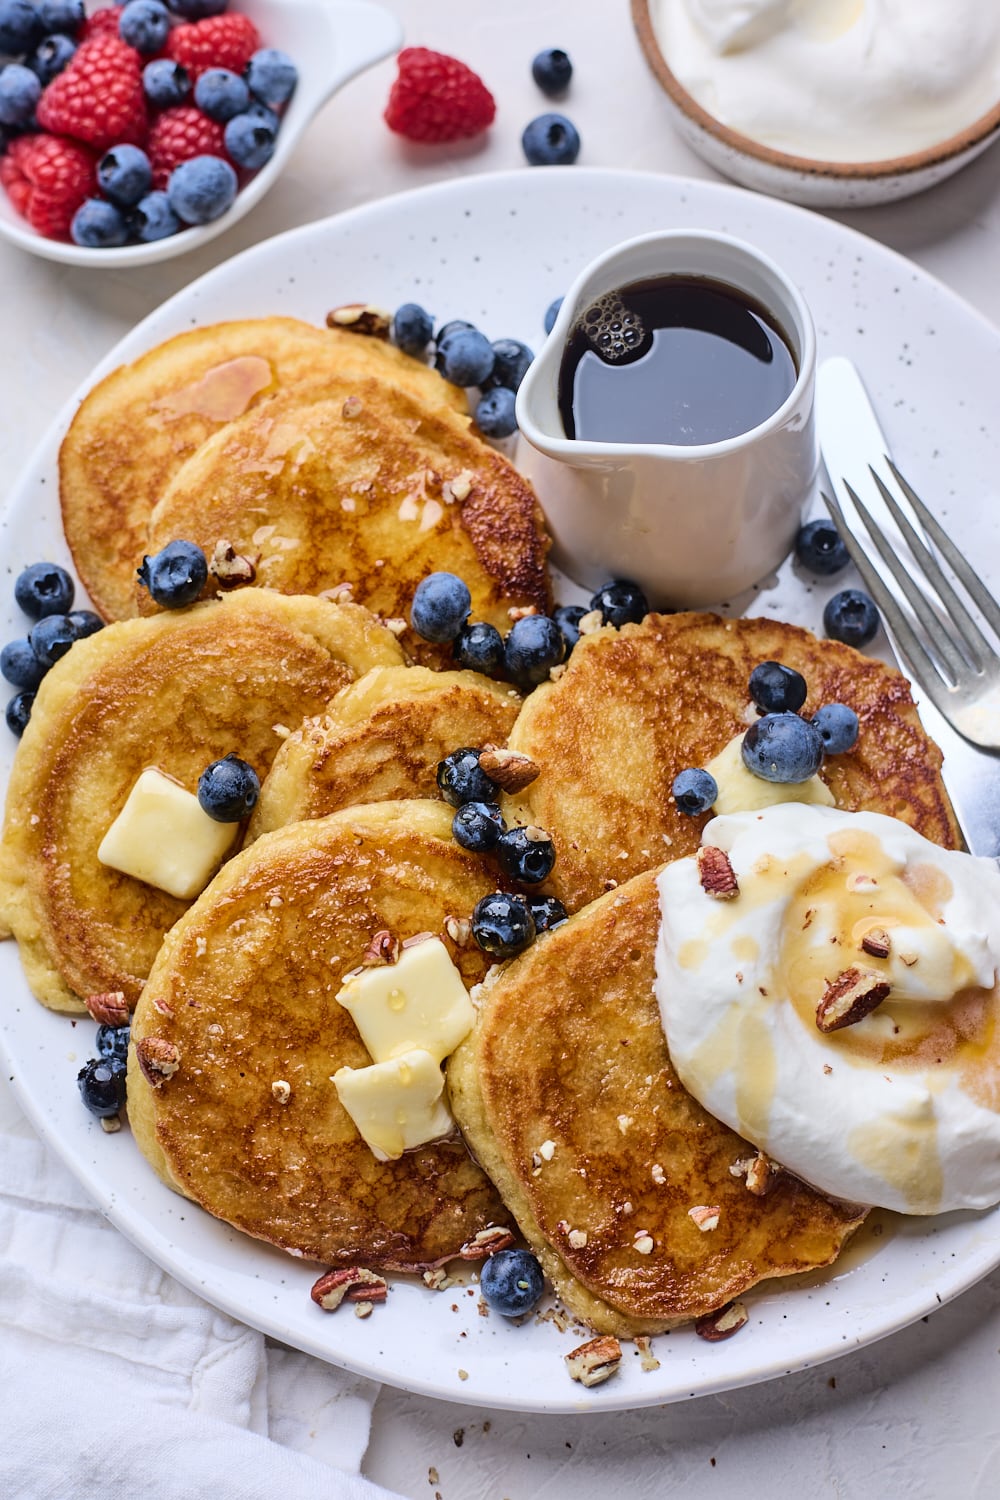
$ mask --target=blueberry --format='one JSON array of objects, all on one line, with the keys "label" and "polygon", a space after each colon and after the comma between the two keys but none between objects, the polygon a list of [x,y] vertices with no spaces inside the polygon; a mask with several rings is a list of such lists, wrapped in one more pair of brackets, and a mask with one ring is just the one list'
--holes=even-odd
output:
[{"label": "blueberry", "polygon": [[103,1057],[89,1060],[77,1075],[78,1086],[85,1107],[98,1118],[107,1118],[119,1113],[126,1101],[126,1069],[122,1059]]},{"label": "blueberry", "polygon": [[292,59],[284,52],[274,48],[265,48],[256,52],[251,58],[245,72],[245,77],[251,93],[264,104],[276,108],[287,102],[295,90],[298,80],[298,71]]},{"label": "blueberry", "polygon": [[486,387],[500,386],[516,392],[534,358],[533,351],[526,345],[514,339],[500,339],[492,343],[495,359],[493,370]]},{"label": "blueberry", "polygon": [[75,589],[73,580],[65,569],[55,563],[41,562],[29,566],[22,571],[15,583],[15,598],[18,605],[29,618],[37,620],[49,615],[67,613],[72,606]]},{"label": "blueberry", "polygon": [[73,628],[75,639],[83,639],[96,633],[104,627],[104,622],[95,612],[88,610],[78,610],[69,613],[68,617]]},{"label": "blueberry", "polygon": [[97,1031],[96,1044],[99,1056],[106,1058],[116,1058],[122,1061],[126,1061],[130,1037],[130,1024],[125,1024],[117,1027],[106,1024],[100,1024]]},{"label": "blueberry", "polygon": [[871,641],[877,632],[879,624],[879,614],[874,602],[866,593],[858,589],[845,589],[831,598],[824,609],[823,620],[824,628],[828,637],[856,648],[862,647]]},{"label": "blueberry", "polygon": [[775,661],[766,661],[754,667],[749,680],[749,690],[753,702],[762,713],[797,712],[805,702],[807,694],[807,685],[803,676],[795,670]]},{"label": "blueberry", "polygon": [[507,672],[518,685],[526,689],[546,680],[552,667],[560,664],[566,653],[566,645],[561,629],[554,619],[547,616],[535,615],[525,617],[515,622],[505,641],[505,664]]},{"label": "blueberry", "polygon": [[477,331],[474,324],[466,320],[460,319],[454,319],[445,323],[437,332],[435,336],[435,343],[438,348],[455,332],[466,330]]},{"label": "blueberry", "polygon": [[543,324],[546,335],[550,334],[556,322],[564,300],[563,296],[554,300],[548,307],[544,315]]},{"label": "blueberry", "polygon": [[500,789],[479,766],[479,750],[471,747],[462,747],[449,755],[438,764],[436,779],[444,800],[453,806],[459,807],[467,803],[495,803]]},{"label": "blueberry", "polygon": [[448,334],[438,346],[438,362],[440,371],[449,382],[464,388],[482,386],[492,373],[495,362],[495,356],[492,346],[482,333],[474,329],[459,329]]},{"label": "blueberry", "polygon": [[566,657],[570,654],[580,638],[579,624],[582,619],[589,611],[586,606],[574,605],[572,606],[559,606],[555,608],[553,616],[563,636],[566,647]]},{"label": "blueberry", "polygon": [[452,641],[457,637],[471,610],[471,594],[463,580],[448,572],[435,572],[422,579],[415,591],[411,608],[411,624],[415,632],[426,640],[440,644]]},{"label": "blueberry", "polygon": [[72,623],[67,615],[48,615],[34,625],[29,633],[28,639],[35,656],[46,671],[67,653],[77,638],[75,630]]},{"label": "blueberry", "polygon": [[556,898],[527,894],[524,899],[535,925],[537,935],[556,927],[568,920],[568,914],[563,903]]},{"label": "blueberry", "polygon": [[[170,176],[167,189],[170,207],[184,223],[192,225],[206,224],[217,219],[231,207],[238,191],[238,179],[234,167],[220,158],[202,154],[178,165]],[[233,121],[225,128],[228,134]]]},{"label": "blueberry", "polygon": [[184,102],[190,94],[191,83],[189,74],[183,66],[167,58],[160,58],[147,63],[142,74],[144,91],[147,100],[153,107],[163,109],[174,107]]},{"label": "blueberry", "polygon": [[499,839],[494,852],[503,871],[511,879],[525,884],[534,885],[541,883],[550,874],[555,862],[555,850],[552,841],[540,828],[515,827],[504,832]]},{"label": "blueberry", "polygon": [[525,128],[522,135],[522,147],[527,161],[532,165],[568,165],[576,162],[581,146],[580,136],[575,126],[561,114],[549,113],[532,120]]},{"label": "blueberry", "polygon": [[11,56],[20,56],[30,51],[43,36],[43,26],[35,6],[27,0],[0,0],[0,54]]},{"label": "blueberry", "polygon": [[158,553],[152,556],[146,555],[137,571],[140,583],[148,589],[153,600],[165,608],[182,608],[196,601],[207,581],[208,569],[204,553],[193,543],[181,539],[169,543]]},{"label": "blueberry", "polygon": [[544,1278],[541,1265],[535,1256],[526,1250],[506,1249],[495,1252],[484,1261],[480,1275],[480,1292],[488,1307],[505,1317],[518,1317],[536,1306],[544,1291]]},{"label": "blueberry", "polygon": [[453,818],[452,827],[453,838],[464,848],[475,853],[484,853],[494,848],[500,836],[507,828],[498,804],[473,800],[459,806]]},{"label": "blueberry", "polygon": [[524,899],[501,892],[496,892],[481,899],[475,906],[472,916],[472,934],[480,949],[498,958],[510,958],[529,946],[536,936],[534,921]]},{"label": "blueberry", "polygon": [[276,136],[280,128],[280,119],[277,113],[258,100],[252,98],[245,113],[249,118],[265,124]]},{"label": "blueberry", "polygon": [[626,580],[612,580],[600,588],[592,597],[590,603],[590,610],[600,610],[604,624],[620,627],[626,623],[640,623],[649,612],[649,604],[643,591],[636,583]]},{"label": "blueberry", "polygon": [[114,248],[124,245],[128,239],[128,227],[126,219],[114,204],[98,198],[92,198],[85,201],[74,215],[71,226],[71,236],[74,242],[81,247],[99,249]]},{"label": "blueberry", "polygon": [[37,688],[45,674],[46,669],[35,654],[27,638],[20,638],[7,643],[0,652],[0,672],[7,681],[16,687],[33,691]]},{"label": "blueberry", "polygon": [[480,431],[485,437],[499,440],[511,436],[517,429],[517,422],[515,412],[515,395],[513,391],[500,385],[483,394],[475,408],[475,421]]},{"label": "blueberry", "polygon": [[399,307],[394,315],[392,331],[396,345],[404,352],[413,356],[419,356],[424,352],[433,335],[433,323],[429,314],[419,304],[407,303]]},{"label": "blueberry", "polygon": [[30,718],[31,712],[35,697],[35,693],[28,691],[23,691],[14,696],[7,704],[5,714],[7,725],[10,731],[20,738],[23,734]]},{"label": "blueberry", "polygon": [[85,12],[83,0],[34,0],[34,6],[46,36],[50,36],[54,33],[61,33],[70,38],[76,37],[85,20]]},{"label": "blueberry", "polygon": [[181,221],[172,209],[166,191],[155,190],[141,199],[137,205],[131,217],[133,232],[138,240],[143,243],[151,243],[168,237],[178,232],[183,227]]},{"label": "blueberry", "polygon": [[19,63],[11,63],[0,70],[0,123],[11,126],[26,126],[32,119],[42,91],[42,86],[38,76],[32,69]]},{"label": "blueberry", "polygon": [[859,722],[857,714],[848,706],[841,703],[833,703],[821,706],[811,720],[821,736],[826,754],[840,754],[852,750],[857,742],[859,730]]},{"label": "blueberry", "polygon": [[252,767],[234,754],[230,754],[210,764],[199,777],[197,795],[201,809],[217,822],[226,823],[239,822],[253,811],[259,797],[260,785],[259,778]]},{"label": "blueberry", "polygon": [[124,144],[114,147],[103,155],[98,164],[97,175],[98,184],[107,196],[118,206],[133,207],[149,192],[152,185],[152,168],[147,154],[134,145]]},{"label": "blueberry", "polygon": [[484,622],[463,625],[454,641],[453,650],[456,663],[459,667],[490,675],[499,671],[504,665],[504,642],[498,630],[492,625]]},{"label": "blueberry", "polygon": [[718,786],[714,777],[706,770],[699,768],[689,768],[681,771],[675,778],[672,785],[672,794],[679,810],[689,816],[697,816],[709,810],[718,798]]},{"label": "blueberry", "polygon": [[229,0],[167,0],[168,7],[175,14],[187,21],[196,21],[220,14],[227,9]]},{"label": "blueberry", "polygon": [[801,564],[815,574],[821,576],[832,576],[846,567],[850,560],[849,554],[836,526],[830,519],[822,518],[807,523],[800,528],[797,534],[794,547],[796,557]]},{"label": "blueberry", "polygon": [[46,37],[27,59],[27,65],[37,77],[43,88],[63,71],[76,53],[76,43],[68,36],[57,32]]},{"label": "blueberry", "polygon": [[129,0],[122,10],[119,20],[119,35],[121,40],[141,53],[152,54],[160,51],[166,42],[170,27],[170,13],[160,0]]},{"label": "blueberry", "polygon": [[196,106],[211,119],[224,123],[245,112],[250,104],[250,90],[243,78],[226,68],[217,67],[208,69],[197,78],[194,88],[194,99]]},{"label": "blueberry", "polygon": [[235,163],[246,170],[257,170],[266,164],[273,155],[277,138],[277,131],[268,121],[256,115],[245,112],[230,119],[225,128],[224,137],[227,152]]},{"label": "blueberry", "polygon": [[793,712],[766,714],[749,727],[743,739],[741,750],[744,765],[756,776],[773,783],[803,783],[816,774],[822,762],[824,746],[821,734],[815,726]]},{"label": "blueberry", "polygon": [[554,97],[564,92],[568,87],[572,77],[573,67],[569,57],[563,49],[553,48],[544,50],[536,55],[532,63],[532,75],[537,85],[547,96]]}]

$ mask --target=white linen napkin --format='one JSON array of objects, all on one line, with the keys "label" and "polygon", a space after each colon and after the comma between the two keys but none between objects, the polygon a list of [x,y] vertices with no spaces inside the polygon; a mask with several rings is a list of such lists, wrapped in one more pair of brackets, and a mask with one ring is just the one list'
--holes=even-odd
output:
[{"label": "white linen napkin", "polygon": [[33,1133],[4,1078],[0,1087],[0,1495],[27,1500],[311,1500],[393,1500],[387,1491],[359,1477],[377,1385],[280,1346],[207,1305],[160,1270],[101,1217],[79,1185]]}]

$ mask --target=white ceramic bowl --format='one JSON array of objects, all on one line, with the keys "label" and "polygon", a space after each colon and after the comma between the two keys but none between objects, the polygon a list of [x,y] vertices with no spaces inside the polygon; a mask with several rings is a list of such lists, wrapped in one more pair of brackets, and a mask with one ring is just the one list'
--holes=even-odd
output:
[{"label": "white ceramic bowl", "polygon": [[0,189],[0,235],[23,249],[50,260],[93,269],[139,266],[171,258],[201,247],[242,219],[263,197],[281,173],[303,133],[322,106],[346,81],[399,48],[403,36],[398,21],[380,6],[363,0],[239,0],[238,8],[256,23],[265,44],[289,53],[300,73],[297,88],[284,114],[273,157],[238,194],[232,208],[211,224],[186,229],[158,242],[101,250],[85,248],[39,235],[15,210],[4,192]]},{"label": "white ceramic bowl", "polygon": [[642,49],[652,72],[664,90],[676,128],[692,149],[724,175],[750,188],[813,207],[863,207],[891,202],[930,188],[966,166],[1000,137],[1000,103],[963,131],[921,151],[891,159],[860,163],[839,163],[798,156],[776,150],[730,128],[704,109],[678,80],[661,51],[652,22],[650,0],[631,0],[632,17]]}]

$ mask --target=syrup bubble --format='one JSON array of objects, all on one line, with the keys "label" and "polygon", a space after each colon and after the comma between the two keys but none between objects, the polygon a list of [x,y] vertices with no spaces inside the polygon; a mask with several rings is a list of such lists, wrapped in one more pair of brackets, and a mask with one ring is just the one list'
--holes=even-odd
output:
[{"label": "syrup bubble", "polygon": [[645,336],[645,330],[641,317],[624,303],[620,294],[614,291],[606,294],[586,309],[578,321],[577,326],[603,359],[610,362],[622,359],[641,345]]}]

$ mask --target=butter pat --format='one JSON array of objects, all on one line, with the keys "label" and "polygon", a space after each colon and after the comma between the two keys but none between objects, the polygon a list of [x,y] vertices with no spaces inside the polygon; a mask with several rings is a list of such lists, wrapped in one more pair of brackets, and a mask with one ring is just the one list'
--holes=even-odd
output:
[{"label": "butter pat", "polygon": [[816,775],[801,783],[773,783],[756,776],[745,767],[741,756],[742,735],[738,735],[704,768],[716,781],[719,792],[712,809],[716,815],[757,811],[770,806],[791,802],[830,807],[835,806],[835,800],[829,789]]},{"label": "butter pat", "polygon": [[465,986],[441,939],[429,938],[403,951],[395,964],[368,969],[348,980],[335,997],[353,1018],[365,1046],[376,1063],[386,1062],[419,1048],[439,1063],[455,1049],[474,1025],[474,1011]]},{"label": "butter pat", "polygon": [[332,1078],[341,1103],[376,1158],[381,1161],[396,1160],[405,1151],[447,1135],[454,1127],[453,1117],[443,1097],[444,1077],[437,1060],[427,1051],[418,1047],[388,1061],[357,1069],[342,1066]]},{"label": "butter pat", "polygon": [[106,832],[98,850],[99,862],[181,899],[193,899],[204,889],[238,835],[238,825],[216,822],[203,811],[197,797],[159,769],[149,767],[141,773],[118,816]]}]

